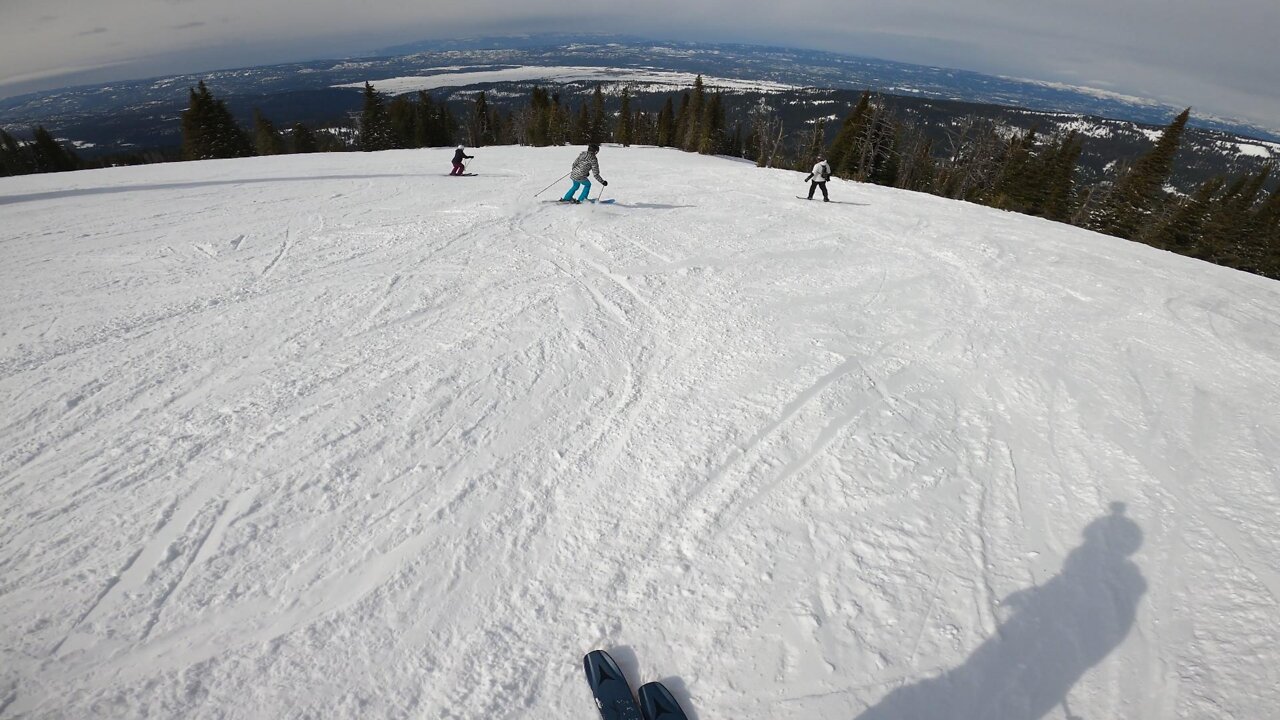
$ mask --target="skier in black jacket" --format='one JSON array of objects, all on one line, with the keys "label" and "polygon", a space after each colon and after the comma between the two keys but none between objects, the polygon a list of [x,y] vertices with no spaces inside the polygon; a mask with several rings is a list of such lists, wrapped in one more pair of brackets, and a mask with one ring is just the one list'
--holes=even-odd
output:
[{"label": "skier in black jacket", "polygon": [[459,145],[455,153],[453,160],[453,169],[450,174],[452,176],[460,176],[464,173],[465,169],[463,162],[464,159],[471,159],[475,156],[466,155],[464,145]]}]

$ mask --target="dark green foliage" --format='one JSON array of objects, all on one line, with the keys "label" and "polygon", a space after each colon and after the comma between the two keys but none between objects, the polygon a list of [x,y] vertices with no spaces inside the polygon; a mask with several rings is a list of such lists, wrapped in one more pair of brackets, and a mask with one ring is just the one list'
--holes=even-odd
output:
[{"label": "dark green foliage", "polygon": [[364,93],[364,100],[358,125],[358,142],[361,151],[370,152],[394,149],[398,147],[396,135],[392,126],[386,97],[367,82]]},{"label": "dark green foliage", "polygon": [[534,87],[532,94],[527,142],[531,145],[540,147],[551,145],[552,130],[555,108],[547,91],[540,87]]},{"label": "dark green foliage", "polygon": [[701,75],[697,75],[687,106],[682,105],[682,113],[685,119],[685,125],[682,131],[680,145],[684,150],[695,152],[699,150],[703,134],[703,125],[705,121],[705,89]]},{"label": "dark green foliage", "polygon": [[80,167],[80,161],[72,151],[58,143],[54,137],[42,126],[37,126],[33,133],[33,140],[28,149],[31,154],[31,164],[35,173],[61,172],[75,170]]},{"label": "dark green foliage", "polygon": [[285,150],[284,138],[271,122],[256,108],[254,114],[254,141],[256,154],[260,156],[284,154]]},{"label": "dark green foliage", "polygon": [[1075,180],[1078,162],[1082,149],[1082,144],[1077,132],[1073,130],[1066,136],[1057,140],[1046,155],[1047,165],[1044,177],[1045,187],[1038,213],[1049,219],[1064,222],[1071,217],[1075,205],[1076,195]]},{"label": "dark green foliage", "polygon": [[1192,196],[1179,202],[1157,223],[1153,223],[1141,239],[1152,246],[1184,254],[1192,254],[1199,245],[1204,222],[1215,199],[1226,183],[1226,178],[1217,177],[1203,183]]},{"label": "dark green foliage", "polygon": [[182,156],[185,160],[244,157],[252,156],[253,149],[248,136],[239,126],[223,101],[214,98],[204,83],[200,81],[197,88],[190,90],[189,107],[182,114],[181,123],[183,139]]},{"label": "dark green foliage", "polygon": [[676,130],[674,106],[672,98],[668,96],[658,115],[657,122],[657,130],[656,145],[663,147],[670,147],[674,145],[674,138]]},{"label": "dark green foliage", "polygon": [[0,176],[6,176],[28,174],[34,172],[34,167],[29,149],[4,130],[0,130]]},{"label": "dark green foliage", "polygon": [[569,142],[574,145],[584,145],[590,142],[591,130],[590,116],[586,105],[582,104],[570,131]]},{"label": "dark green foliage", "polygon": [[614,139],[624,147],[629,147],[634,140],[635,120],[632,114],[629,88],[623,87],[621,95],[621,104]]},{"label": "dark green foliage", "polygon": [[609,131],[606,120],[603,95],[601,87],[597,85],[593,94],[591,115],[588,133],[588,142],[599,144],[608,141]]},{"label": "dark green foliage", "polygon": [[388,104],[387,109],[394,146],[398,148],[411,148],[420,146],[417,140],[417,131],[418,109],[417,104],[408,96],[401,95],[395,98]]},{"label": "dark green foliage", "polygon": [[489,107],[485,92],[481,91],[475,96],[470,117],[467,124],[468,133],[470,140],[468,144],[474,147],[479,147],[497,144],[501,130],[501,121],[496,110]]},{"label": "dark green foliage", "polygon": [[1189,114],[1189,108],[1181,113],[1165,130],[1151,151],[1137,160],[1128,170],[1117,178],[1106,200],[1090,220],[1090,226],[1101,232],[1125,238],[1133,238],[1155,212],[1164,197],[1163,188],[1172,170],[1174,160]]},{"label": "dark green foliage", "polygon": [[679,108],[676,113],[673,126],[674,132],[670,140],[670,147],[684,148],[684,138],[689,124],[690,106],[690,96],[688,92],[682,93]]},{"label": "dark green foliage", "polygon": [[359,131],[360,150],[367,152],[395,149],[396,144],[389,114],[382,96],[372,85],[366,81],[364,91],[364,102],[360,118]]},{"label": "dark green foliage", "polygon": [[723,152],[726,141],[725,134],[726,122],[722,94],[717,91],[711,95],[705,106],[700,124],[701,135],[697,150],[702,154],[719,154]]},{"label": "dark green foliage", "polygon": [[290,136],[291,151],[295,153],[311,153],[316,152],[318,148],[317,141],[315,134],[302,123],[298,123],[291,129]]},{"label": "dark green foliage", "polygon": [[832,144],[828,159],[834,174],[840,177],[852,177],[860,152],[859,144],[865,136],[867,119],[870,113],[870,92],[864,92],[856,106],[850,110]]}]

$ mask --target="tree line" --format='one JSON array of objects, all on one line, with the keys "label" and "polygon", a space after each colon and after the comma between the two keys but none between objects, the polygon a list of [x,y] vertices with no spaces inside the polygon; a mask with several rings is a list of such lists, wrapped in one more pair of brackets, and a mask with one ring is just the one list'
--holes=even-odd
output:
[{"label": "tree line", "polygon": [[[1176,116],[1145,155],[1117,164],[1109,176],[1089,185],[1080,181],[1081,139],[1075,131],[1043,137],[1036,128],[1013,132],[991,120],[970,116],[949,127],[942,142],[920,125],[898,115],[884,98],[866,91],[847,112],[838,127],[829,129],[822,118],[790,132],[766,98],[736,110],[732,119],[724,94],[707,89],[699,75],[689,90],[667,96],[657,112],[635,107],[629,89],[622,86],[616,102],[607,99],[598,84],[589,99],[574,106],[555,92],[535,86],[527,104],[500,112],[480,91],[460,110],[423,92],[388,99],[366,82],[362,108],[349,131],[312,129],[300,122],[282,131],[255,109],[253,131],[243,131],[223,101],[215,98],[202,81],[190,90],[188,107],[182,114],[182,158],[191,160],[277,154],[430,147],[503,145],[556,146],[607,142],[677,148],[688,152],[743,157],[762,167],[808,170],[820,154],[826,157],[836,177],[938,195],[1075,225],[1280,280],[1280,187],[1267,192],[1273,166],[1244,176],[1211,178],[1187,196],[1166,189],[1191,109]],[[31,142],[22,143],[0,130],[0,175],[77,169],[85,164],[42,128],[36,128]]]}]

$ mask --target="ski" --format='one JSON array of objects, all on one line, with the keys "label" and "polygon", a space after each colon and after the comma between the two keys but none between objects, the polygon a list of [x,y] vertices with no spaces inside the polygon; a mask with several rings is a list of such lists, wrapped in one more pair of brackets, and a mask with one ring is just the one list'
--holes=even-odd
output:
[{"label": "ski", "polygon": [[580,201],[576,203],[570,201],[560,200],[547,200],[541,202],[545,203],[570,205],[577,204],[584,204],[588,203],[593,204],[614,204],[617,200],[611,197],[610,199],[602,200],[591,199]]},{"label": "ski", "polygon": [[687,716],[674,697],[661,682],[651,682],[642,686],[639,691],[639,701],[644,720],[689,720]]},{"label": "ski", "polygon": [[[644,720],[630,687],[620,669],[612,658],[604,650],[593,650],[584,657],[583,662],[587,680],[603,720]],[[678,720],[681,716],[676,716],[671,720]]]},{"label": "ski", "polygon": [[462,173],[464,174],[456,175],[452,174],[448,174],[448,176],[455,177],[464,177],[475,176],[478,174],[476,173]]}]

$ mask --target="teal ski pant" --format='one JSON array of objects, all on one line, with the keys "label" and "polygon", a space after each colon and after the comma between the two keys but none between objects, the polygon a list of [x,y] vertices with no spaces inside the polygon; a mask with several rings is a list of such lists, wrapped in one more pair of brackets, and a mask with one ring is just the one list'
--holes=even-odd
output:
[{"label": "teal ski pant", "polygon": [[590,191],[592,183],[588,180],[581,180],[583,181],[574,180],[572,186],[567,193],[563,196],[562,200],[568,200],[572,199],[575,192],[581,187],[581,191],[577,199],[581,201],[586,199]]}]

